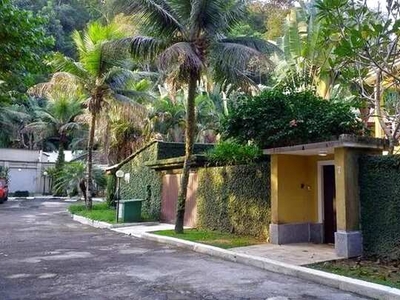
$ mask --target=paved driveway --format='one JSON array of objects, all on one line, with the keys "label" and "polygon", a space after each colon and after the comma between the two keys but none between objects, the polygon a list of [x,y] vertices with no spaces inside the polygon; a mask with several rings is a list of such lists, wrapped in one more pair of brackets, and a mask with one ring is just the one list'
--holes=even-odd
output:
[{"label": "paved driveway", "polygon": [[73,222],[65,211],[67,204],[63,201],[39,200],[10,201],[0,206],[0,299],[158,299],[283,299],[365,299],[346,293],[313,283],[214,258],[208,256],[134,238],[108,230],[96,229]]}]

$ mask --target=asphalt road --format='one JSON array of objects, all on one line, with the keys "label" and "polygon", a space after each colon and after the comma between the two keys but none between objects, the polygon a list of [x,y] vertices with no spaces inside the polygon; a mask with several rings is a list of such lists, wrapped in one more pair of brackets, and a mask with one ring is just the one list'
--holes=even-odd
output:
[{"label": "asphalt road", "polygon": [[150,299],[176,300],[185,299],[267,299],[279,300],[292,299],[366,299],[357,296],[303,280],[269,272],[196,253],[135,238],[107,230],[92,228],[72,221],[66,211],[67,203],[56,200],[36,199],[38,200],[10,201],[0,205],[0,300],[17,299]]}]

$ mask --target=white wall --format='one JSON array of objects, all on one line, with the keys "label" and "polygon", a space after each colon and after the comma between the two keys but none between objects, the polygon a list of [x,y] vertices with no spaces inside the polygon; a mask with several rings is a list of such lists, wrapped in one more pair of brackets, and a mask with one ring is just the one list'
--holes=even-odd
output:
[{"label": "white wall", "polygon": [[49,191],[49,178],[44,176],[43,173],[47,168],[54,166],[54,163],[48,163],[48,156],[39,151],[34,151],[19,149],[0,149],[0,165],[9,168],[10,176],[9,188],[11,193],[18,191],[29,191],[30,194],[42,194],[44,186],[47,194]]}]

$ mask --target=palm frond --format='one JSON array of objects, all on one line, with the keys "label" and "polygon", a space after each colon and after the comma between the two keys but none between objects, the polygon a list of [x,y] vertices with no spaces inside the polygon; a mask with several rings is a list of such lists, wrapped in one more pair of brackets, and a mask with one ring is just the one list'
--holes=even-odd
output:
[{"label": "palm frond", "polygon": [[125,96],[129,98],[133,101],[140,103],[145,102],[151,102],[156,98],[146,91],[127,90],[114,90],[117,94]]},{"label": "palm frond", "polygon": [[82,126],[80,126],[82,125],[76,122],[68,122],[70,123],[63,124],[59,129],[60,132],[71,131],[76,130],[80,130]]},{"label": "palm frond", "polygon": [[119,67],[112,67],[105,76],[105,82],[110,85],[111,89],[125,89],[128,85],[129,87],[131,82],[137,82],[149,76],[156,76],[157,73],[145,72],[138,72]]},{"label": "palm frond", "polygon": [[136,101],[129,97],[121,94],[116,93],[112,93],[111,97],[118,102],[123,105],[129,105],[135,111],[139,113],[145,114],[147,111],[146,107],[142,105]]},{"label": "palm frond", "polygon": [[66,72],[72,75],[76,76],[77,79],[86,80],[90,77],[90,75],[88,71],[79,63],[74,61],[73,59],[66,57],[60,53],[56,53],[50,61],[48,62],[50,66],[54,67],[57,72]]},{"label": "palm frond", "polygon": [[174,11],[178,18],[182,24],[182,25],[186,25],[188,24],[183,24],[189,20],[192,8],[192,6],[191,1],[171,0],[169,0],[168,3],[173,11]]},{"label": "palm frond", "polygon": [[161,36],[169,36],[173,35],[177,33],[184,34],[185,30],[184,26],[179,22],[178,17],[171,8],[167,1],[163,0],[138,0],[134,1],[130,1],[127,5],[126,3],[118,5],[123,9],[124,14],[140,14],[142,24],[145,30],[149,33],[157,32]]},{"label": "palm frond", "polygon": [[273,66],[272,62],[264,55],[260,52],[250,47],[241,44],[229,43],[217,43],[212,46],[211,62],[213,69],[215,82],[224,84],[229,83],[236,85],[236,86],[247,87],[254,84],[253,80],[251,79],[252,71],[259,69],[264,66],[264,67]]},{"label": "palm frond", "polygon": [[36,84],[27,90],[28,95],[41,98],[45,98],[49,100],[53,100],[60,97],[60,95],[66,95],[69,97],[81,97],[83,94],[83,85],[78,77],[66,72],[58,72],[53,74],[51,79],[47,82]]},{"label": "palm frond", "polygon": [[193,48],[191,44],[187,42],[179,42],[174,44],[161,53],[158,60],[158,64],[159,68],[163,71],[170,72],[177,70],[184,76],[190,72],[200,72],[203,66],[203,64],[200,58],[196,53]]},{"label": "palm frond", "polygon": [[280,47],[278,47],[275,43],[252,37],[237,37],[233,38],[224,38],[219,40],[219,42],[224,43],[231,43],[243,45],[250,48],[254,49],[259,52],[269,56],[276,54],[280,55],[284,54]]},{"label": "palm frond", "polygon": [[192,8],[189,22],[189,26],[191,30],[191,35],[192,37],[196,36],[196,33],[206,32],[208,36],[221,36],[229,32],[232,27],[243,19],[245,15],[245,2],[241,0],[194,0],[190,1]]},{"label": "palm frond", "polygon": [[150,61],[153,61],[161,52],[167,48],[168,44],[164,41],[160,39],[151,37],[143,36],[138,36],[129,40],[130,44],[130,50],[133,57],[137,59],[142,59]]}]

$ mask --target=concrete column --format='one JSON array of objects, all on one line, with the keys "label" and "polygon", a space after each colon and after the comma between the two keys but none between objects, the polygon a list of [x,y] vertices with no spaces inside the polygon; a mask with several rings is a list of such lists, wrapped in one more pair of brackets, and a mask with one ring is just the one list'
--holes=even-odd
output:
[{"label": "concrete column", "polygon": [[38,194],[42,194],[43,192],[43,181],[44,179],[42,175],[42,163],[40,162],[38,162],[36,166],[36,191],[34,191]]},{"label": "concrete column", "polygon": [[278,170],[278,155],[271,155],[270,163],[271,179],[271,189],[270,193],[271,197],[271,222],[274,224],[278,224],[279,220],[278,199],[278,175],[279,177]]},{"label": "concrete column", "polygon": [[337,231],[335,234],[335,248],[338,255],[342,257],[355,257],[362,254],[362,235],[359,229],[360,219],[360,205],[359,196],[358,173],[358,164],[359,152],[353,148],[343,148],[335,148],[336,186],[336,201],[337,223]]}]

